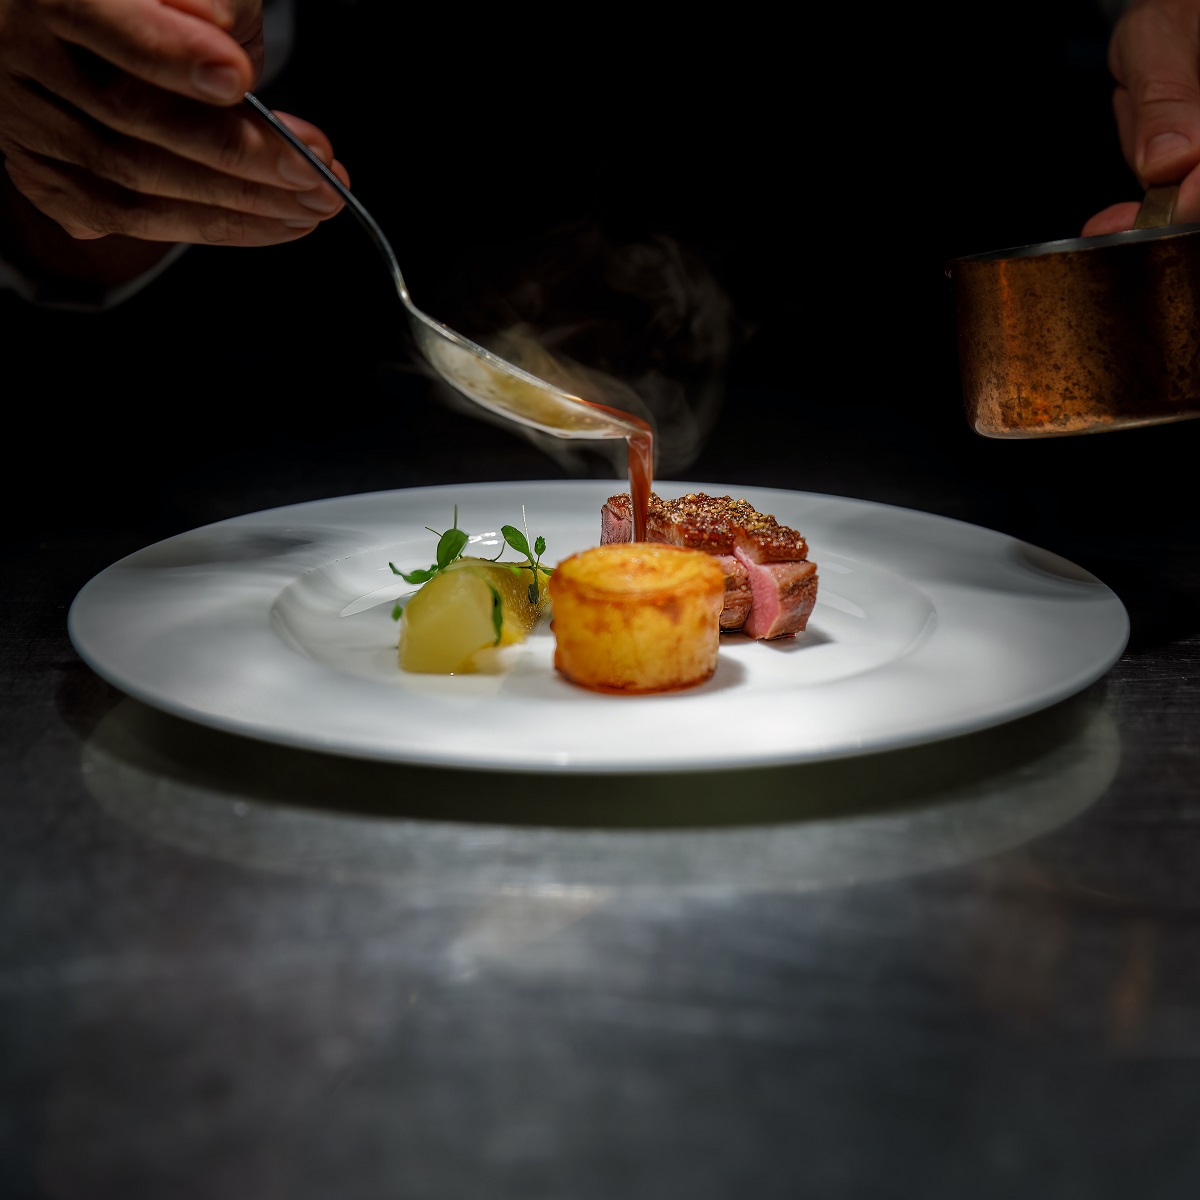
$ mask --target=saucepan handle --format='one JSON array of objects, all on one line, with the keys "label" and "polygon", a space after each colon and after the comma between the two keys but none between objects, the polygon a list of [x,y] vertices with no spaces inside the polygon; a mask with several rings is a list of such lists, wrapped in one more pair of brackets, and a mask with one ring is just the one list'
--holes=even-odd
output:
[{"label": "saucepan handle", "polygon": [[1172,224],[1174,210],[1179,190],[1179,183],[1148,188],[1145,194],[1134,223],[1134,229],[1161,227]]}]

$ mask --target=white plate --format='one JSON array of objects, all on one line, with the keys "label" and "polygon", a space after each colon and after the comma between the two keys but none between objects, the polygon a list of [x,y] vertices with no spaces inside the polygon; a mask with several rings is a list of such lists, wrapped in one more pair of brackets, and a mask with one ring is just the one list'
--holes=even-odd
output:
[{"label": "white plate", "polygon": [[1127,644],[1128,618],[1118,598],[1095,577],[1056,555],[987,529],[915,511],[840,497],[722,484],[656,482],[664,498],[698,490],[741,497],[805,534],[820,577],[818,600],[805,634],[769,644],[725,634],[715,676],[701,687],[659,696],[623,697],[589,692],[567,683],[552,668],[553,635],[545,628],[506,653],[506,670],[496,675],[430,676],[405,673],[397,665],[392,603],[408,589],[388,568],[389,559],[405,570],[433,562],[437,531],[450,526],[454,509],[482,552],[493,554],[500,524],[520,524],[523,507],[531,535],[547,538],[547,564],[598,542],[600,505],[621,485],[611,480],[460,485],[363,494],[249,514],[164,540],[107,567],[79,592],[69,614],[69,633],[79,654],[103,678],[150,705],[214,727],[274,742],[365,758],[458,767],[532,771],[637,772],[795,763],[905,747],[985,728],[1045,707],[1082,689],[1109,669]]}]

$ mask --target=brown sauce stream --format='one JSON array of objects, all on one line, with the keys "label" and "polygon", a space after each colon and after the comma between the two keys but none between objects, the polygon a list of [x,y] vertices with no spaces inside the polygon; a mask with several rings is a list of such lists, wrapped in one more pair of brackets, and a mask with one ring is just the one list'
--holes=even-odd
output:
[{"label": "brown sauce stream", "polygon": [[617,409],[590,401],[585,401],[588,405],[611,415],[622,423],[634,427],[625,437],[628,448],[628,466],[633,524],[633,541],[642,542],[646,540],[648,505],[653,482],[654,457],[653,452],[653,431],[647,423],[636,416]]}]

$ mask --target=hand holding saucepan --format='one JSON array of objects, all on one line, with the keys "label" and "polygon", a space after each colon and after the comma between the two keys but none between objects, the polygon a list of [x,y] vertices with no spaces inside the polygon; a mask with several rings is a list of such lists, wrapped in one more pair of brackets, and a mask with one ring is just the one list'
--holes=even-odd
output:
[{"label": "hand holding saucepan", "polygon": [[979,434],[1007,438],[1050,437],[1167,423],[1200,417],[1200,134],[1200,0],[1136,0],[1115,25],[1108,56],[1115,80],[1114,107],[1122,149],[1145,192],[1142,201],[1114,204],[1086,221],[1082,237],[1019,247],[957,259],[946,268],[954,283],[960,365],[968,419]]},{"label": "hand holding saucepan", "polygon": [[[1179,183],[1173,218],[1174,223],[1200,222],[1200,0],[1136,0],[1116,23],[1109,47],[1109,66],[1116,82],[1113,104],[1122,152],[1143,188]],[[1112,233],[1133,228],[1140,204],[1132,201],[1115,204],[1094,215],[1081,230],[1085,236]]]}]

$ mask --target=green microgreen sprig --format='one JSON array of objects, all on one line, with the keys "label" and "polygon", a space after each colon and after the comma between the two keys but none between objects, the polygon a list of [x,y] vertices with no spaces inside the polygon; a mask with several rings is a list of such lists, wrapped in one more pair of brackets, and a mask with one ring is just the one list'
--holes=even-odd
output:
[{"label": "green microgreen sprig", "polygon": [[550,575],[553,569],[541,567],[540,558],[546,548],[545,538],[540,536],[535,539],[532,552],[528,542],[528,530],[523,507],[522,511],[523,523],[526,523],[525,533],[511,525],[502,525],[501,531],[508,546],[525,556],[528,560],[533,582],[529,584],[527,594],[531,604],[537,604],[540,596],[540,574]]},{"label": "green microgreen sprig", "polygon": [[[442,533],[429,527],[439,538],[435,562],[428,568],[405,572],[389,561],[390,570],[409,584],[422,585],[444,571],[461,557],[469,542],[469,535],[457,527],[457,505],[455,505],[452,527]],[[500,528],[506,544],[526,557],[533,577],[527,591],[530,603],[537,605],[540,595],[540,576],[552,574],[552,569],[541,565],[540,559],[546,548],[545,537],[537,536],[531,553],[527,534],[511,525],[505,525]],[[500,593],[484,576],[479,575],[492,594],[492,622],[495,633],[494,645],[499,643],[503,625],[503,601]],[[403,614],[403,605],[397,602],[392,609],[392,620],[399,620]],[[526,569],[522,564],[501,564],[518,573]],[[523,523],[526,515],[522,507]]]},{"label": "green microgreen sprig", "polygon": [[[392,561],[388,564],[392,572],[411,584],[423,584],[445,569],[461,556],[469,541],[468,534],[457,527],[457,507],[455,504],[452,528],[440,533],[435,562],[427,569],[420,569],[410,572],[400,571]],[[427,527],[436,535],[437,530]]]},{"label": "green microgreen sprig", "polygon": [[[429,527],[430,532],[438,534],[439,538],[436,554],[436,560],[428,569],[419,569],[409,572],[403,572],[390,560],[388,564],[393,574],[399,576],[407,583],[419,585],[423,584],[448,567],[461,556],[469,541],[468,534],[457,527],[457,506],[455,504],[452,527],[444,532],[440,532]],[[392,620],[400,620],[404,607],[398,602],[392,609]],[[493,609],[501,600],[493,588]]]}]

